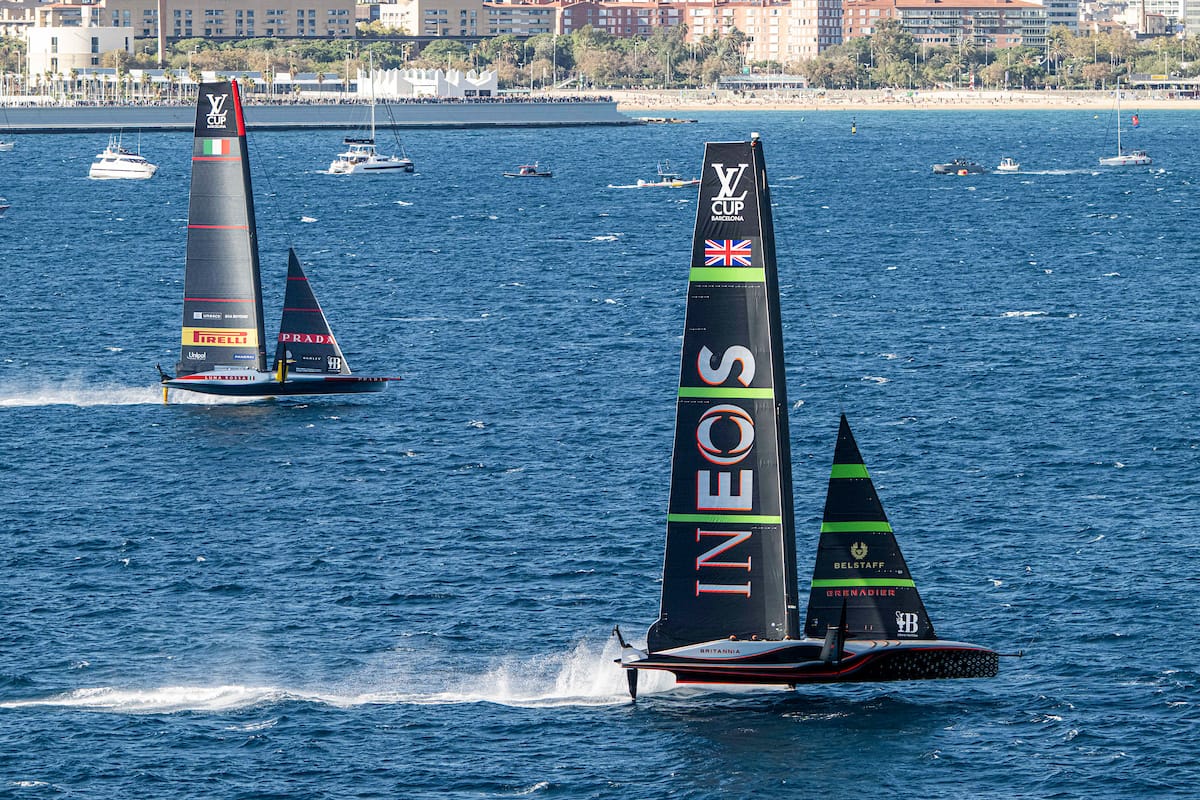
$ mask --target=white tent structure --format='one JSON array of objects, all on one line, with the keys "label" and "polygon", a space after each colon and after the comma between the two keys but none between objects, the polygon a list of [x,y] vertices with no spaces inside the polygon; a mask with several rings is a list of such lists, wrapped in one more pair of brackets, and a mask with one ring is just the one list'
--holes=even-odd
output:
[{"label": "white tent structure", "polygon": [[388,70],[359,71],[357,81],[357,95],[364,99],[391,100],[421,98],[495,97],[498,93],[498,77],[495,71],[468,71],[432,69],[392,69]]}]

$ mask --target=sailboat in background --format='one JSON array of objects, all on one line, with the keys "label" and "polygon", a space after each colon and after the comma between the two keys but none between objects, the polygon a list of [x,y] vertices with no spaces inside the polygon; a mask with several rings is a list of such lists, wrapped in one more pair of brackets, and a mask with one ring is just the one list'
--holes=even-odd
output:
[{"label": "sailboat in background", "polygon": [[181,352],[174,378],[160,371],[165,399],[169,388],[219,395],[253,397],[381,392],[391,378],[353,376],[295,254],[289,250],[289,273],[273,369],[267,370],[258,243],[244,122],[237,81],[201,83],[194,134],[183,312]]},{"label": "sailboat in background", "polygon": [[[1115,115],[1116,123],[1116,134],[1117,152],[1116,156],[1101,157],[1098,162],[1103,166],[1142,166],[1152,164],[1152,160],[1144,150],[1134,150],[1127,153],[1122,152],[1121,137],[1121,117],[1120,106],[1121,90],[1118,78],[1116,85],[1116,111]],[[1134,121],[1135,128],[1141,121]]]},{"label": "sailboat in background", "polygon": [[397,173],[412,173],[415,169],[414,162],[405,156],[379,155],[376,148],[376,102],[374,86],[375,76],[372,51],[370,58],[368,75],[371,84],[370,123],[370,136],[365,138],[346,137],[342,142],[349,148],[338,155],[328,168],[331,174],[351,175]]},{"label": "sailboat in background", "polygon": [[[9,151],[13,150],[16,140],[5,138],[0,134],[0,152]],[[3,111],[4,123],[4,130],[8,130],[10,128],[6,107],[0,107]]]},{"label": "sailboat in background", "polygon": [[631,646],[616,629],[632,696],[636,698],[639,670],[665,670],[684,683],[788,685],[995,676],[999,654],[982,646],[937,639],[844,417],[841,422],[807,612],[800,615],[782,331],[771,207],[761,140],[753,133],[749,142],[707,144],[693,244],[679,388],[659,620],[649,628],[645,651]]}]

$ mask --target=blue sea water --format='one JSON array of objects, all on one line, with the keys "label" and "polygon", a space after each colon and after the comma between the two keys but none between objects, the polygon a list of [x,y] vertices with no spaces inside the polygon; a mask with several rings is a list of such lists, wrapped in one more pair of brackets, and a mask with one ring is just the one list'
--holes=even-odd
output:
[{"label": "blue sea water", "polygon": [[[13,205],[0,224],[0,796],[101,798],[899,797],[1195,797],[1200,704],[1196,610],[1200,467],[1197,193],[1196,113],[1148,111],[1123,143],[1151,151],[1153,168],[1098,169],[1097,158],[1114,151],[1112,115],[1075,112],[703,113],[695,125],[405,133],[416,175],[362,180],[321,174],[339,145],[337,132],[251,134],[269,331],[277,325],[288,246],[295,245],[354,370],[404,376],[382,396],[250,403],[179,397],[162,406],[154,366],[177,360],[190,148],[187,134],[142,134],[141,150],[162,169],[151,182],[92,182],[84,176],[102,135],[26,136],[0,159],[0,191]],[[806,597],[839,412],[846,411],[939,635],[1017,652],[994,680],[736,691],[674,686],[666,676],[644,676],[639,703],[630,705],[608,633],[614,622],[639,639],[656,616],[678,364],[695,197],[691,191],[610,189],[651,176],[661,158],[694,175],[706,140],[740,140],[756,129],[764,139],[780,256],[802,597]],[[993,165],[1006,154],[1023,162],[1021,175],[933,176],[928,165],[961,155]],[[538,158],[553,180],[503,180],[500,172]]]}]

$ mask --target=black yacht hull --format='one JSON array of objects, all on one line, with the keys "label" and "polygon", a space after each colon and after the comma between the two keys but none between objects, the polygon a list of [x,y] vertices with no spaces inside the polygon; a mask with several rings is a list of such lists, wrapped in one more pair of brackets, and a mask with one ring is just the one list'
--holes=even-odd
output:
[{"label": "black yacht hull", "polygon": [[[987,648],[963,643],[938,641],[906,642],[890,640],[847,643],[847,650],[837,662],[820,659],[822,643],[806,640],[797,643],[782,642],[770,643],[781,646],[742,657],[709,659],[659,653],[621,664],[627,669],[654,669],[672,672],[680,683],[780,685],[834,683],[867,683],[897,681],[995,677],[999,669],[999,654]],[[719,648],[721,643],[708,643],[707,648]]]},{"label": "black yacht hull", "polygon": [[384,377],[326,376],[298,379],[290,378],[282,382],[275,380],[260,380],[229,378],[216,378],[201,374],[170,379],[163,382],[164,389],[178,389],[207,394],[234,397],[267,397],[358,394],[381,392],[387,387],[388,381],[393,379]]}]

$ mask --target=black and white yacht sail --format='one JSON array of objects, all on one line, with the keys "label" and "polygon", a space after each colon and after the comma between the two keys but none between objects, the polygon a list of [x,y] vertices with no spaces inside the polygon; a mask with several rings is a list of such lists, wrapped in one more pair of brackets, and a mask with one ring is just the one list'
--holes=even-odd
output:
[{"label": "black and white yacht sail", "polygon": [[639,669],[669,670],[681,682],[731,684],[786,684],[995,676],[999,655],[985,647],[937,639],[844,417],[839,434],[807,613],[800,615],[782,331],[771,209],[762,143],[753,133],[749,142],[707,144],[693,243],[677,408],[660,615],[647,634],[647,650],[637,650],[623,640],[622,660],[634,697]]},{"label": "black and white yacht sail", "polygon": [[251,397],[361,393],[383,391],[389,378],[352,375],[293,251],[289,255],[289,277],[274,369],[267,366],[258,242],[243,113],[236,80],[201,84],[194,133],[180,358],[173,377],[163,374],[164,399],[169,388],[212,394]]}]

